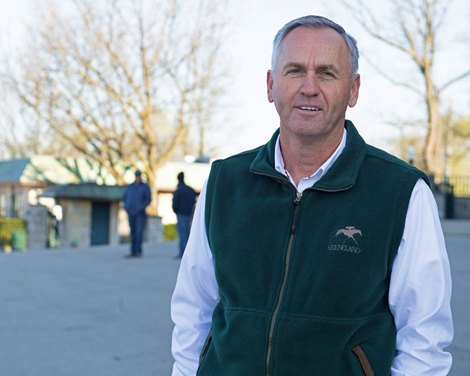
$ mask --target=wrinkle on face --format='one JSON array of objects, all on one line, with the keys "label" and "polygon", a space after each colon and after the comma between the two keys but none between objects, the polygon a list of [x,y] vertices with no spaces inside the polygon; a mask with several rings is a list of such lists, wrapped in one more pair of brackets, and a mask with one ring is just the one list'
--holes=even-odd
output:
[{"label": "wrinkle on face", "polygon": [[[340,133],[344,120],[347,107],[356,105],[359,83],[359,77],[351,79],[351,57],[345,41],[337,32],[329,28],[315,29],[307,27],[298,27],[286,36],[281,44],[278,57],[274,71],[269,71],[267,79],[268,85],[268,99],[274,103],[279,114],[281,123],[281,131],[288,131],[295,135],[309,137],[327,137],[333,132]],[[317,107],[321,110],[314,114],[306,111],[299,111],[299,106],[312,106]]]}]

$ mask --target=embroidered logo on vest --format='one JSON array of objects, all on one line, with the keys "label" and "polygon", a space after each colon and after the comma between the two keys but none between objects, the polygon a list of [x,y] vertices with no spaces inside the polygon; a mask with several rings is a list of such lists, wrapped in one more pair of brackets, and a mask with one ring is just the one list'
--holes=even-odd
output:
[{"label": "embroidered logo on vest", "polygon": [[362,251],[359,245],[358,241],[362,235],[362,231],[354,226],[347,226],[334,232],[331,237],[328,246],[328,251],[345,252],[343,253],[358,254],[362,252]]}]

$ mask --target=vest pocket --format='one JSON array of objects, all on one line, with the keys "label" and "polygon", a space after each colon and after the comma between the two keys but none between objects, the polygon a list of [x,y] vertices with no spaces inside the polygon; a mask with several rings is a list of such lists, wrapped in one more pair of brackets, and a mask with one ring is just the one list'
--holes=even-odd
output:
[{"label": "vest pocket", "polygon": [[352,350],[357,357],[363,370],[365,376],[374,376],[374,372],[370,363],[366,355],[360,346],[355,346]]},{"label": "vest pocket", "polygon": [[204,359],[207,352],[212,341],[212,331],[210,331],[206,339],[201,352],[199,359],[199,366],[200,366]]}]

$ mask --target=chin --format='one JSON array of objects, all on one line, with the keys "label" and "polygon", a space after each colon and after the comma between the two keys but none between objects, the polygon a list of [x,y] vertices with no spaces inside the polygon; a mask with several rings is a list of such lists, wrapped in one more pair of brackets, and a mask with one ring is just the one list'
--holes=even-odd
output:
[{"label": "chin", "polygon": [[324,133],[324,127],[320,125],[307,122],[307,123],[303,122],[303,123],[292,124],[289,126],[285,127],[287,132],[287,133],[300,136],[311,137],[318,136]]}]

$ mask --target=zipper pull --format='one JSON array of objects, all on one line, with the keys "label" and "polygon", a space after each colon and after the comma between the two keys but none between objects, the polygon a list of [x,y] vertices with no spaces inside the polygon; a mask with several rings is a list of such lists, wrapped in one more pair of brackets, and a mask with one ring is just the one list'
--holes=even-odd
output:
[{"label": "zipper pull", "polygon": [[299,204],[303,194],[303,192],[301,192],[297,191],[295,201],[294,199],[294,204],[297,205]]},{"label": "zipper pull", "polygon": [[293,236],[296,232],[298,216],[299,208],[300,201],[302,197],[302,192],[297,191],[296,197],[294,201],[293,200],[294,206],[294,211],[291,229],[291,233]]}]

